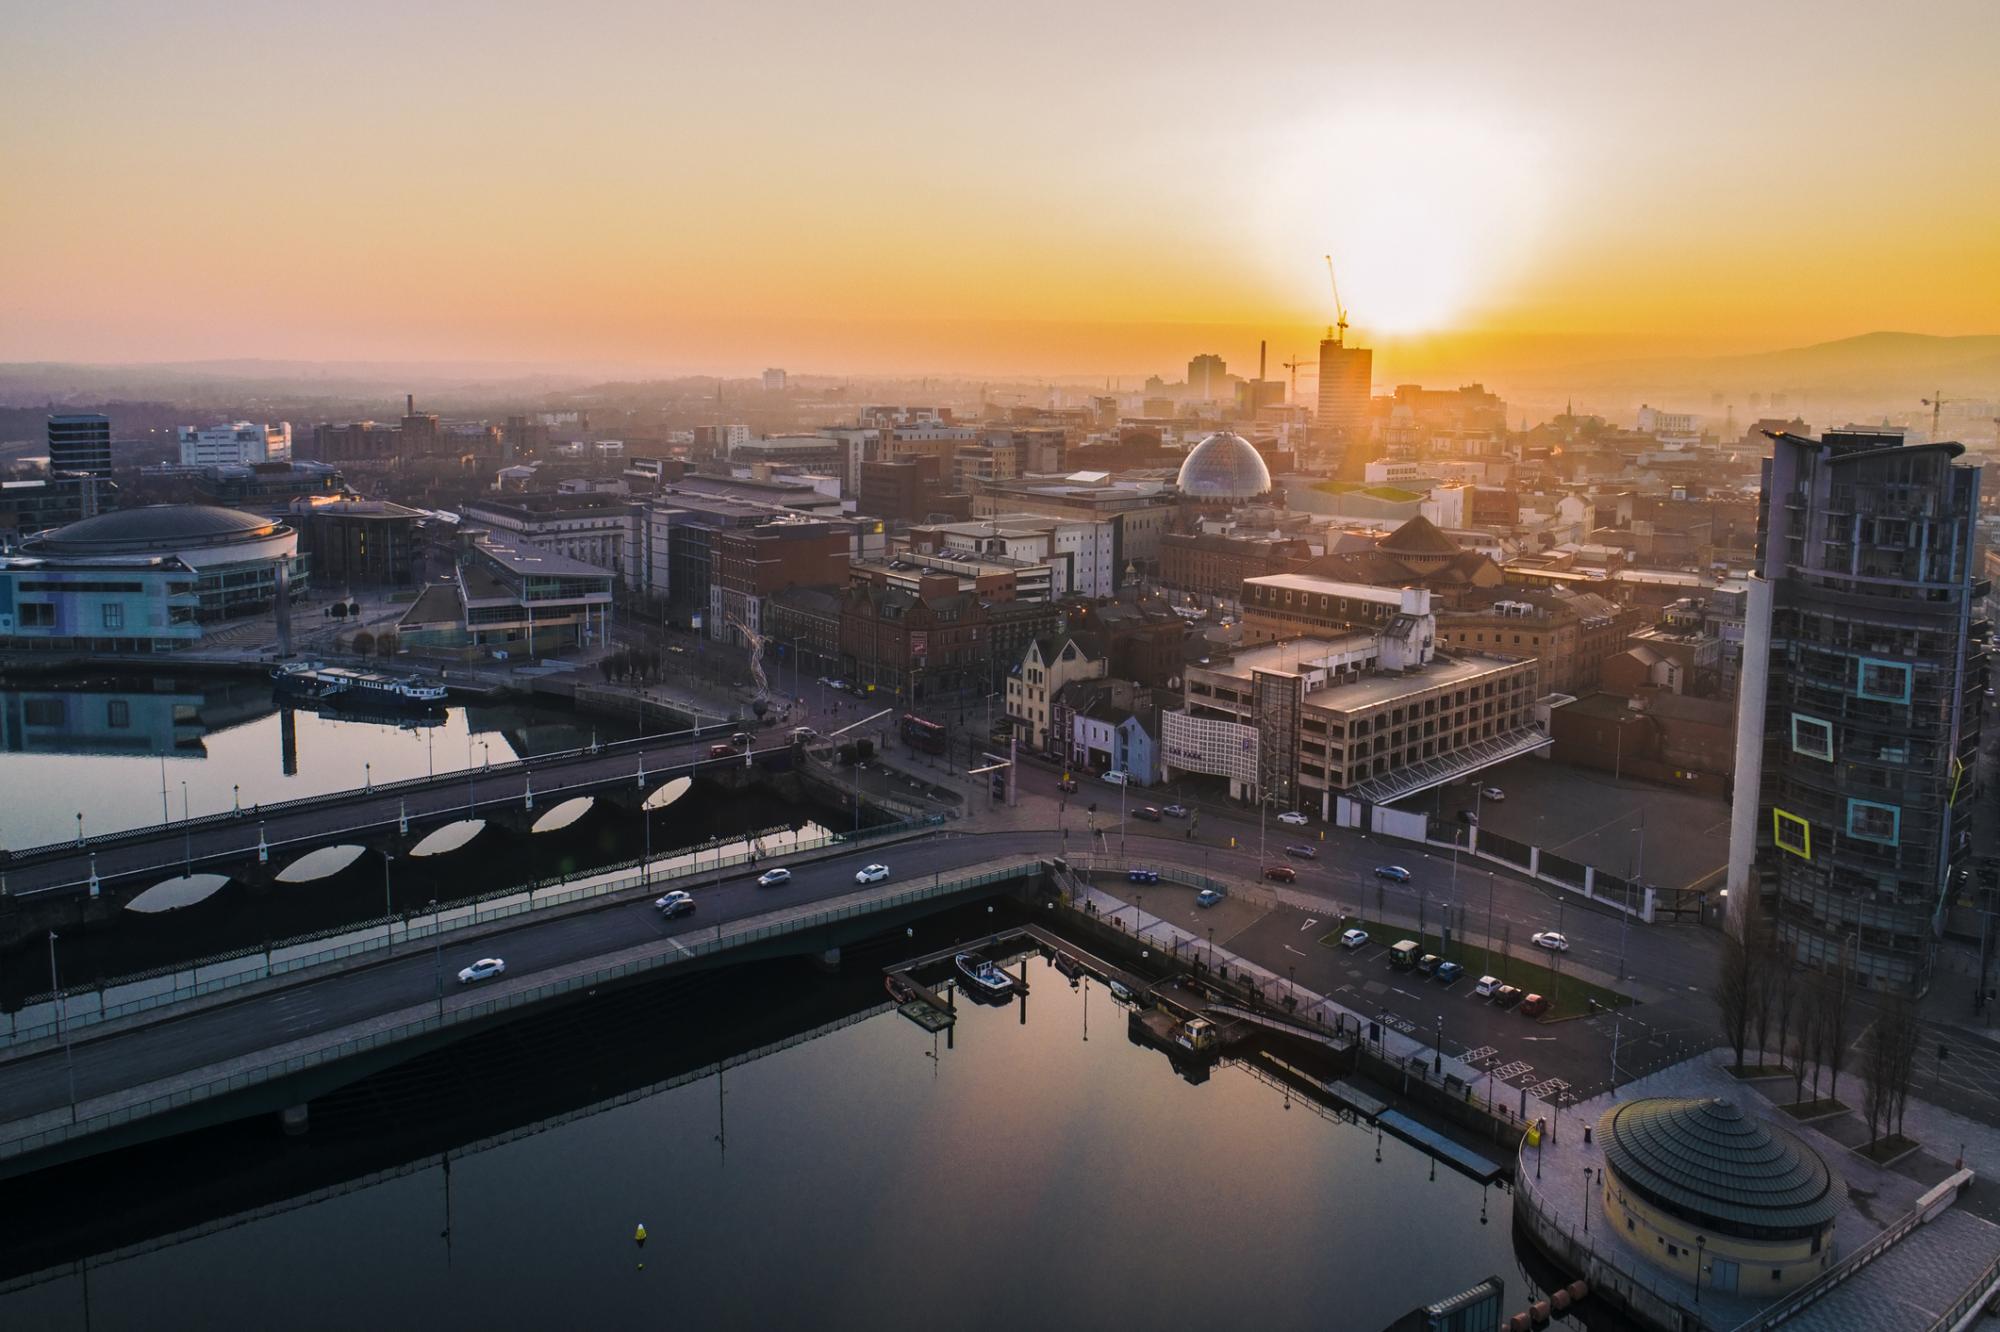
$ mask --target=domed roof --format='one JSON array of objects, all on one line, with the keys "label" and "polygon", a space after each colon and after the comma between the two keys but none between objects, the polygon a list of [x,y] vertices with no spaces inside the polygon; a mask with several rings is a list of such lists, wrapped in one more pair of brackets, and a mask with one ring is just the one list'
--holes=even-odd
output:
[{"label": "domed roof", "polygon": [[1816,1150],[1720,1098],[1658,1098],[1622,1102],[1603,1114],[1599,1127],[1606,1163],[1625,1188],[1682,1219],[1738,1238],[1804,1237],[1821,1231],[1832,1221],[1839,1203],[1838,1183]]},{"label": "domed roof", "polygon": [[24,544],[55,553],[99,553],[170,548],[180,545],[198,545],[265,532],[278,525],[273,519],[226,507],[198,505],[154,505],[98,515],[31,538]]},{"label": "domed roof", "polygon": [[1199,500],[1222,499],[1247,499],[1266,494],[1271,488],[1271,477],[1266,463],[1247,440],[1231,432],[1218,432],[1203,439],[1185,458],[1177,476],[1177,485],[1184,495]]}]

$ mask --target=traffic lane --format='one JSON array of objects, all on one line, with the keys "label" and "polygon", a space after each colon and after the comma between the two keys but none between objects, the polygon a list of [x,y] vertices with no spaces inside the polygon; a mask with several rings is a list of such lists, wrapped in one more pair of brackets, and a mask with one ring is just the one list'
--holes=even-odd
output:
[{"label": "traffic lane", "polygon": [[[861,889],[852,875],[884,851],[877,847],[799,869],[783,888],[759,888],[754,881],[764,868],[738,871],[715,885],[663,880],[657,892],[686,887],[697,899],[696,915],[676,918],[664,931],[650,896],[571,915],[522,922],[480,939],[454,943],[446,935],[441,968],[437,950],[419,942],[405,956],[75,1045],[72,1050],[79,1099],[189,1071],[289,1040],[315,1035],[389,1011],[435,999],[441,969],[449,1004],[460,1002],[453,995],[488,990],[672,933],[683,934],[785,905],[802,905]],[[60,1048],[9,1063],[0,1079],[0,1118],[13,1119],[67,1105],[69,1074]],[[901,891],[915,878],[966,865],[963,838],[899,845],[905,872],[878,886],[882,892]],[[506,959],[509,971],[501,979],[460,988],[456,970],[491,955]],[[1047,839],[1041,833],[1013,838],[1024,851]],[[988,844],[979,849],[994,858],[1017,851]]]}]

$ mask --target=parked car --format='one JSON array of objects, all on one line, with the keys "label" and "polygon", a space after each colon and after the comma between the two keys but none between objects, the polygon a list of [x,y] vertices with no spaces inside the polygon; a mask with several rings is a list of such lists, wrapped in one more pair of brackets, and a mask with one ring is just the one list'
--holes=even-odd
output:
[{"label": "parked car", "polygon": [[1364,946],[1369,942],[1370,936],[1366,931],[1358,928],[1351,928],[1344,931],[1340,937],[1340,943],[1343,948],[1354,949]]},{"label": "parked car", "polygon": [[505,972],[507,966],[503,958],[486,958],[478,961],[458,972],[457,977],[460,984],[469,984],[492,978]]},{"label": "parked car", "polygon": [[1136,883],[1159,883],[1161,876],[1157,869],[1130,868],[1127,872],[1128,881]]},{"label": "parked car", "polygon": [[1507,798],[1505,792],[1501,787],[1489,786],[1481,789],[1481,796],[1485,801],[1502,802]]},{"label": "parked car", "polygon": [[1178,803],[1173,803],[1163,808],[1162,812],[1167,817],[1177,819],[1184,819],[1190,816],[1190,808]]},{"label": "parked car", "polygon": [[1416,963],[1416,970],[1421,974],[1429,975],[1434,973],[1444,960],[1440,956],[1433,954],[1423,954]]},{"label": "parked car", "polygon": [[1265,867],[1263,871],[1263,877],[1274,881],[1290,883],[1296,880],[1296,870],[1290,865],[1271,865]]},{"label": "parked car", "polygon": [[1569,940],[1563,934],[1552,931],[1536,932],[1531,937],[1531,942],[1536,946],[1553,952],[1565,952],[1570,950]]},{"label": "parked car", "polygon": [[792,877],[791,870],[784,868],[775,868],[765,872],[758,877],[757,882],[758,886],[765,887],[778,886],[789,882]]},{"label": "parked car", "polygon": [[1500,978],[1490,975],[1482,975],[1475,984],[1475,994],[1484,997],[1489,997],[1497,993],[1501,986]]},{"label": "parked car", "polygon": [[1388,956],[1389,963],[1398,969],[1412,969],[1418,959],[1422,954],[1421,947],[1416,941],[1405,939],[1391,946]]},{"label": "parked car", "polygon": [[1223,899],[1224,895],[1216,889],[1204,889],[1196,895],[1196,905],[1203,908],[1212,907],[1220,903]]},{"label": "parked car", "polygon": [[1441,983],[1448,985],[1456,981],[1464,972],[1462,965],[1448,960],[1440,963],[1435,970],[1433,978]]},{"label": "parked car", "polygon": [[1375,877],[1398,882],[1409,882],[1412,878],[1412,874],[1407,868],[1393,865],[1377,866],[1373,872]]},{"label": "parked car", "polygon": [[1131,814],[1133,818],[1151,822],[1160,822],[1163,816],[1162,812],[1158,807],[1145,806],[1132,809]]},{"label": "parked car", "polygon": [[656,908],[662,915],[670,918],[683,914],[692,913],[695,909],[695,901],[691,894],[683,890],[674,890],[657,899],[654,904]]},{"label": "parked car", "polygon": [[883,882],[889,877],[890,871],[885,864],[875,863],[866,866],[855,874],[855,882],[862,884],[869,884]]},{"label": "parked car", "polygon": [[1059,791],[1067,793],[1075,793],[1079,787],[1073,777],[1063,776],[1057,783]]},{"label": "parked car", "polygon": [[1546,1011],[1550,1002],[1543,996],[1531,993],[1523,997],[1518,1009],[1523,1016],[1534,1017]]},{"label": "parked car", "polygon": [[1106,772],[1102,776],[1102,781],[1115,786],[1122,786],[1127,784],[1128,778],[1127,774],[1122,771],[1115,770]]},{"label": "parked car", "polygon": [[1457,815],[1459,822],[1470,825],[1476,825],[1478,822],[1478,816],[1473,810],[1460,810]]},{"label": "parked car", "polygon": [[1512,1007],[1522,999],[1523,993],[1519,988],[1508,985],[1501,985],[1494,995],[1493,1001],[1497,1006],[1504,1009]]},{"label": "parked car", "polygon": [[1309,821],[1306,815],[1297,811],[1286,811],[1278,815],[1278,821],[1291,826],[1306,826]]}]

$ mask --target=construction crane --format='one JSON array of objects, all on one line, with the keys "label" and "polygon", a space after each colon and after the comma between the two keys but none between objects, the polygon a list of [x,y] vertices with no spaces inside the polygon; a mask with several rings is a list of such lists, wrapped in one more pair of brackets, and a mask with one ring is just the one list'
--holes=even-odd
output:
[{"label": "construction crane", "polygon": [[1296,371],[1302,366],[1314,364],[1296,358],[1296,353],[1294,359],[1281,362],[1282,366],[1290,371],[1290,395],[1287,402],[1297,404]]},{"label": "construction crane", "polygon": [[1942,406],[1960,400],[1945,399],[1934,390],[1934,397],[1919,399],[1923,404],[1932,408],[1932,429],[1930,433],[1930,443],[1938,443],[1940,415]]},{"label": "construction crane", "polygon": [[1344,345],[1344,336],[1348,323],[1346,312],[1340,300],[1334,266],[1331,256],[1327,253],[1324,257],[1330,281],[1337,320],[1335,327],[1329,328],[1328,335],[1339,345]]}]

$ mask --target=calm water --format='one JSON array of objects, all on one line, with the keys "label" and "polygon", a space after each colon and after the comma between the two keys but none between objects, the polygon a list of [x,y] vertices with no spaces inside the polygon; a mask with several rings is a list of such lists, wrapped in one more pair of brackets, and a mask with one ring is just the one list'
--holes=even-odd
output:
[{"label": "calm water", "polygon": [[[566,1122],[440,1164],[421,1154],[412,1173],[88,1269],[88,1327],[594,1327],[1312,1328],[1375,1331],[1412,1306],[1499,1273],[1516,1308],[1528,1300],[1501,1189],[1483,1190],[1393,1139],[1327,1120],[1235,1067],[1190,1086],[1156,1052],[1128,1043],[1123,1013],[1096,984],[1074,993],[1037,959],[1028,1013],[963,1004],[953,1049],[888,1012],[732,1070]],[[549,1081],[541,1056],[576,1058],[577,1040],[543,1033],[438,1060],[451,1076],[404,1079],[440,1098],[459,1080],[491,1110],[493,1083]],[[654,1012],[624,1023],[600,1002],[589,1022],[610,1048],[595,1072],[558,1062],[566,1082],[605,1081],[600,1097],[623,1090],[603,1069],[650,1060],[708,1030]],[[70,1275],[0,1297],[0,1327],[85,1328],[84,1279]],[[758,990],[757,1014],[796,1008],[802,1030],[827,1018],[799,997],[816,986],[871,984],[852,961],[843,982],[816,980],[798,964]],[[278,1154],[340,1151],[337,1115],[315,1108],[315,1134],[275,1149],[269,1124],[237,1129]],[[37,1190],[74,1214],[118,1207],[117,1187],[66,1193],[54,1176]],[[149,1168],[130,1159],[104,1174],[143,1194]],[[413,1116],[392,1089],[372,1096],[401,1132]],[[640,1221],[651,1231],[643,1252],[631,1238]]]},{"label": "calm water", "polygon": [[548,752],[630,735],[619,723],[535,707],[451,708],[442,724],[414,728],[277,707],[268,681],[120,678],[69,689],[17,683],[0,690],[0,791],[0,845],[22,847],[75,838],[79,811],[88,836],[205,814],[328,792]]}]

